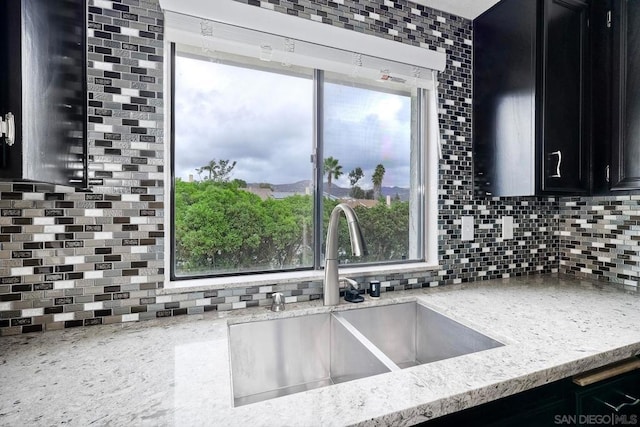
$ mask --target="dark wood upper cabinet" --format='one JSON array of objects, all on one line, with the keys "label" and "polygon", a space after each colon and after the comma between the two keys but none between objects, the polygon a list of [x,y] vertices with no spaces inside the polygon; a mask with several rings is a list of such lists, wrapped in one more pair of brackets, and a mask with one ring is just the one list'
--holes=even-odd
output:
[{"label": "dark wood upper cabinet", "polygon": [[593,151],[592,172],[593,181],[592,194],[607,194],[610,190],[610,166],[612,131],[612,99],[611,95],[612,81],[611,59],[612,55],[612,36],[610,14],[611,8],[609,0],[591,0],[591,16],[590,25],[592,44],[591,54],[592,58],[592,121],[592,147]]},{"label": "dark wood upper cabinet", "polygon": [[3,0],[0,5],[0,115],[4,119],[7,113],[12,113],[15,119],[15,142],[10,146],[6,136],[0,138],[0,179],[28,180],[81,187],[86,187],[87,171],[86,144],[87,113],[86,56],[86,0]]},{"label": "dark wood upper cabinet", "polygon": [[542,192],[581,194],[589,190],[589,85],[590,79],[588,22],[589,11],[587,3],[556,0],[546,0],[542,11],[544,15],[542,29],[544,36],[541,73],[543,77],[541,88],[543,99],[543,106],[541,110],[542,129],[539,139],[542,169],[541,178]]},{"label": "dark wood upper cabinet", "polygon": [[612,127],[610,175],[610,185],[612,190],[635,190],[640,189],[640,2],[636,0],[616,0],[611,2],[612,64],[612,91],[611,95]]},{"label": "dark wood upper cabinet", "polygon": [[543,194],[586,194],[590,186],[590,89],[590,67],[588,23],[589,5],[583,0],[503,0],[474,20],[473,127],[474,184],[476,195],[519,196]]}]

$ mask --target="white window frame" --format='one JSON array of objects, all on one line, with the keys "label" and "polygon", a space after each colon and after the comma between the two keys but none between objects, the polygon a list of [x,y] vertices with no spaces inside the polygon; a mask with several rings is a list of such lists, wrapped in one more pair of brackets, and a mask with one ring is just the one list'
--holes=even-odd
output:
[{"label": "white window frame", "polygon": [[[404,61],[398,70],[406,70],[402,65],[419,63],[433,71],[426,76],[422,75],[418,84],[426,89],[418,109],[422,115],[421,126],[417,133],[422,136],[424,177],[424,215],[423,234],[425,262],[420,262],[339,267],[346,275],[361,276],[380,274],[420,272],[439,268],[438,251],[438,175],[440,152],[440,135],[438,119],[436,71],[444,69],[445,54],[351,31],[241,4],[232,0],[217,0],[213,2],[203,2],[195,0],[160,0],[163,8],[180,13],[212,19],[274,34],[313,42],[332,43],[342,49],[357,45],[357,54],[375,54],[374,60],[383,56],[392,61]],[[173,226],[171,168],[165,167],[164,199],[165,203],[165,236],[164,240],[165,280],[163,293],[181,292],[185,290],[203,290],[291,283],[312,280],[323,280],[324,270],[315,270],[252,274],[232,276],[211,277],[171,280],[170,272],[172,259],[171,230]],[[168,139],[172,134],[171,123],[171,111],[172,105],[170,80],[173,59],[170,48],[172,42],[186,42],[198,46],[202,41],[202,36],[172,30],[171,22],[166,22],[164,86],[165,100],[165,165],[170,165],[172,157],[172,144]],[[410,73],[393,71],[395,76],[406,77]],[[221,17],[220,11],[227,11]]]}]

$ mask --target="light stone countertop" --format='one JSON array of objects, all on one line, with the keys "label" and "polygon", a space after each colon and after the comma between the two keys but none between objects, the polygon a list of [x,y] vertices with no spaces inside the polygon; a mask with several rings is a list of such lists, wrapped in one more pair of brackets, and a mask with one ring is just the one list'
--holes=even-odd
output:
[{"label": "light stone countertop", "polygon": [[[156,320],[120,325],[108,325],[0,338],[0,426],[72,425],[231,426],[410,425],[560,379],[640,353],[640,295],[585,281],[553,276],[528,276],[523,277],[384,294],[379,300],[327,308],[320,301],[288,305],[286,312],[276,313],[260,308]],[[416,300],[431,308],[506,344],[501,347],[239,407],[232,408],[227,324]]]}]

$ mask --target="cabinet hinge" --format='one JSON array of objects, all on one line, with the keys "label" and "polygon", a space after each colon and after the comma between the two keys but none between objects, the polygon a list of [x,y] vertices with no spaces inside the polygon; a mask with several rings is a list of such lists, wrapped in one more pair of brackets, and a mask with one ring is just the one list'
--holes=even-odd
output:
[{"label": "cabinet hinge", "polygon": [[611,10],[610,10],[608,11],[607,12],[607,28],[611,28],[612,22],[612,17]]}]

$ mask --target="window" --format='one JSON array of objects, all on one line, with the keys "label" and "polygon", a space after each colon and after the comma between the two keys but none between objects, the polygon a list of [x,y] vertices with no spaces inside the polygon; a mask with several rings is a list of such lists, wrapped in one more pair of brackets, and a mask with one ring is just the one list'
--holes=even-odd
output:
[{"label": "window", "polygon": [[309,159],[313,144],[313,71],[297,71],[283,67],[267,67],[251,60],[212,60],[181,53],[175,56],[174,96],[173,209],[173,269],[176,277],[282,270],[313,267],[313,169]]},{"label": "window", "polygon": [[360,78],[356,69],[350,75],[325,72],[279,62],[219,53],[207,56],[201,48],[175,45],[173,58],[172,95],[172,240],[171,265],[173,279],[322,268],[327,219],[335,204],[345,203],[353,207],[358,216],[369,251],[367,257],[351,257],[346,224],[341,223],[340,262],[354,265],[424,261],[425,175],[421,100],[423,89],[406,87],[386,81]]},{"label": "window", "polygon": [[[323,135],[322,139],[325,171],[323,183],[324,204],[330,209],[338,202],[346,203],[355,209],[365,238],[369,254],[361,258],[352,258],[349,250],[340,251],[340,259],[348,263],[413,261],[422,259],[422,239],[418,239],[423,221],[422,196],[412,189],[417,189],[422,179],[421,162],[417,161],[422,151],[417,134],[417,126],[412,123],[412,112],[417,108],[416,90],[390,90],[382,84],[363,83],[356,77],[339,76],[327,73],[323,88]],[[345,230],[340,248],[349,248]]]},{"label": "window", "polygon": [[[437,192],[439,135],[437,113],[436,72],[445,69],[445,53],[400,43],[225,0],[186,5],[175,0],[162,0],[167,46],[171,53],[166,64],[168,107],[167,133],[170,143],[166,145],[168,185],[165,192],[169,214],[165,223],[171,237],[166,240],[166,266],[171,278],[168,287],[216,284],[319,277],[324,264],[324,243],[330,211],[339,203],[347,203],[356,211],[370,252],[364,257],[352,257],[345,221],[340,221],[339,263],[355,267],[353,274],[421,269],[437,264]],[[245,274],[288,272],[247,279]],[[178,282],[174,280],[220,277],[215,280]]]}]

